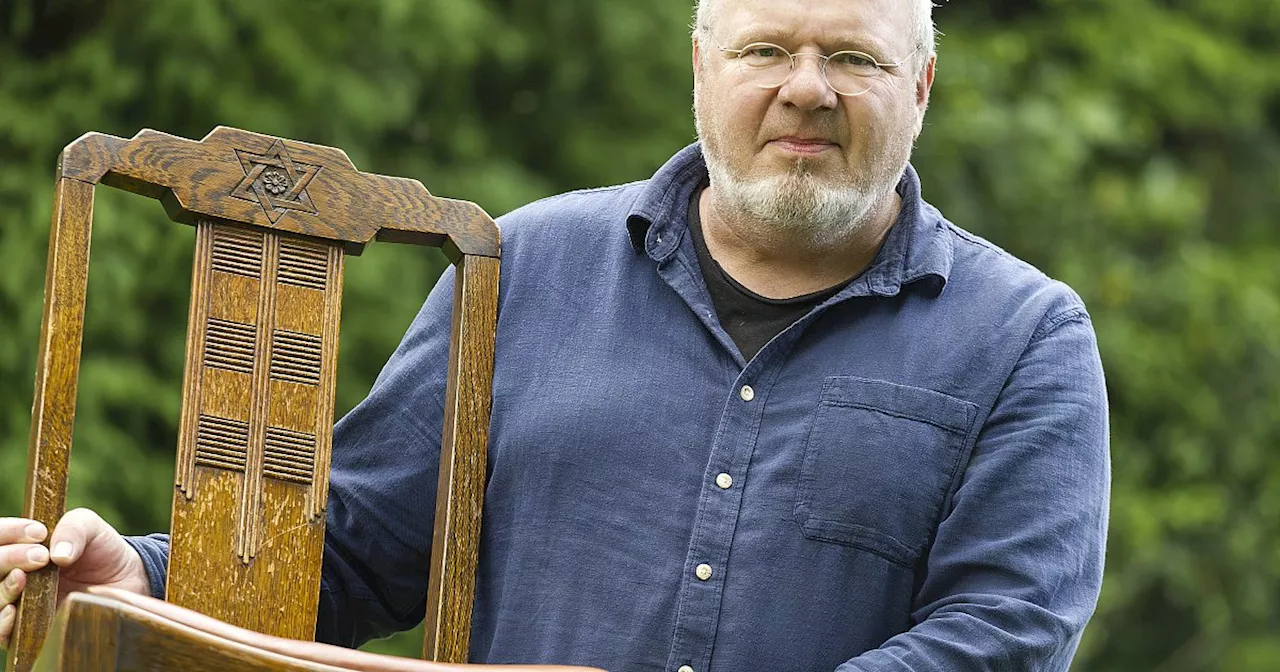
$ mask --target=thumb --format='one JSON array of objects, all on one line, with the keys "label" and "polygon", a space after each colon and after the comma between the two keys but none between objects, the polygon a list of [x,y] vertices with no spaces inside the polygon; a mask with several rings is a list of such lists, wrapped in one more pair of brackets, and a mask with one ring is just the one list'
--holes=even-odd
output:
[{"label": "thumb", "polygon": [[61,568],[74,564],[82,555],[85,549],[97,541],[113,536],[118,536],[114,529],[92,510],[82,508],[69,511],[57,524],[49,542],[51,560]]}]

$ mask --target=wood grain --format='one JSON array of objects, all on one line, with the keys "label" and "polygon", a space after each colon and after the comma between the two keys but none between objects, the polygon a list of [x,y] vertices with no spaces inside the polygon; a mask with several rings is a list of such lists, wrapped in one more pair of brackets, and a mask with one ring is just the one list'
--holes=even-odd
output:
[{"label": "wood grain", "polygon": [[[344,243],[348,253],[357,254],[373,239],[440,247],[456,262],[462,255],[499,256],[499,234],[491,218],[475,204],[432,196],[419,181],[359,172],[345,153],[338,149],[277,138],[220,126],[198,142],[146,129],[129,140],[97,133],[86,134],[65,149],[61,159],[62,174],[87,182],[104,184],[160,199],[174,220],[194,225],[200,219],[212,217]],[[290,163],[317,167],[305,187],[310,209],[267,209],[257,200],[249,200],[239,188],[250,174],[244,156],[268,156],[278,141]],[[277,170],[287,181],[307,173],[299,170],[290,178],[285,170]]]},{"label": "wood grain", "polygon": [[[332,431],[334,417],[341,311],[345,257],[343,250],[336,245],[329,247],[329,259],[327,289],[323,296],[324,309],[319,327],[322,342],[321,365],[321,378],[334,384],[319,385],[314,408],[314,424],[317,440],[312,487],[309,492],[310,500],[309,509],[313,519],[323,522],[328,499],[329,477],[329,467],[331,463]],[[293,304],[295,312],[310,309],[305,304]],[[303,409],[295,417],[304,418],[308,417]],[[282,318],[282,324],[289,324],[288,319]]]},{"label": "wood grain", "polygon": [[237,542],[240,537],[238,514],[245,496],[246,479],[243,471],[197,468],[194,480],[197,497],[189,501],[180,495],[175,500],[167,600],[239,626],[274,635],[305,640],[314,638],[324,531],[322,520],[312,520],[308,495],[311,486],[269,478],[261,479],[261,507],[253,513],[264,535],[253,559],[247,564],[240,558]]},{"label": "wood grain", "polygon": [[438,664],[367,653],[334,646],[276,638],[232,626],[188,610],[145,597],[110,589],[92,589],[92,593],[75,593],[59,613],[58,626],[88,622],[99,633],[111,633],[108,644],[90,652],[81,636],[52,635],[40,659],[41,671],[143,672],[181,670],[192,672],[235,670],[283,672],[295,670],[313,672],[355,671],[374,672],[604,672],[594,668],[557,666],[477,665]]},{"label": "wood grain", "polygon": [[342,672],[342,668],[311,661],[294,659],[213,636],[110,598],[86,593],[75,593],[69,597],[59,614],[58,623],[41,655],[37,672],[167,672],[177,670],[188,672],[210,672],[228,670],[257,670],[279,672]]},{"label": "wood grain", "polygon": [[[45,297],[37,364],[23,516],[41,521],[51,531],[64,512],[82,340],[89,257],[93,199],[93,185],[63,177],[56,184],[45,286]],[[45,569],[30,574],[19,608],[6,665],[7,670],[22,672],[29,670],[54,617],[57,593],[57,568],[51,564]]]},{"label": "wood grain", "polygon": [[429,578],[423,657],[428,660],[456,663],[467,661],[483,503],[497,309],[499,270],[498,260],[484,257],[467,257],[458,264],[451,329],[450,356],[432,557]]},{"label": "wood grain", "polygon": [[81,595],[77,594],[60,609],[35,668],[37,672],[58,672],[62,670],[75,670],[79,672],[112,672],[117,669],[116,661],[118,652],[120,618],[115,611],[96,609],[80,599]]}]

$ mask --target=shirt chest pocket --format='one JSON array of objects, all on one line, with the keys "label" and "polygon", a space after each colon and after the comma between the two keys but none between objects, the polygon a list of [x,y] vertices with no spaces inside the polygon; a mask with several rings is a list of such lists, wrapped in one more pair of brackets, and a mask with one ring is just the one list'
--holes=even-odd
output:
[{"label": "shirt chest pocket", "polygon": [[796,519],[807,538],[860,548],[902,565],[912,565],[924,550],[941,515],[941,509],[963,455],[977,411],[976,405],[935,391],[857,377],[830,377],[825,380],[823,393],[807,436],[795,504]]}]

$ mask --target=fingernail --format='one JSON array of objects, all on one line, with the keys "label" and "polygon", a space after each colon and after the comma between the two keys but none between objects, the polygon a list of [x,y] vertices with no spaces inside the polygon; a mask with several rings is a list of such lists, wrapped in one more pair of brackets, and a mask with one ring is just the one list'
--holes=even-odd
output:
[{"label": "fingernail", "polygon": [[39,523],[32,523],[25,528],[25,531],[27,538],[38,541],[43,540],[46,532],[45,527]]},{"label": "fingernail", "polygon": [[15,569],[9,573],[5,580],[5,584],[11,589],[16,589],[18,582],[18,570]]},{"label": "fingernail", "polygon": [[74,549],[72,542],[63,541],[56,544],[53,551],[52,556],[61,559],[70,559]]},{"label": "fingernail", "polygon": [[44,563],[48,561],[48,551],[42,546],[38,546],[28,551],[27,556],[29,562],[34,563]]}]

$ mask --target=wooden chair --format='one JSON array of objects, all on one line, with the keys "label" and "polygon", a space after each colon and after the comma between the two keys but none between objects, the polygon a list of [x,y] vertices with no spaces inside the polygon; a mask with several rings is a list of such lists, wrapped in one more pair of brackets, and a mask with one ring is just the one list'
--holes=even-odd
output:
[{"label": "wooden chair", "polygon": [[[63,516],[83,326],[94,190],[99,183],[161,200],[171,219],[197,228],[173,507],[167,600],[235,626],[296,641],[314,638],[330,463],[338,331],[344,261],[374,239],[441,247],[457,268],[439,490],[429,584],[424,658],[452,664],[466,661],[484,481],[498,282],[499,233],[491,218],[474,204],[434,197],[417,181],[358,172],[342,151],[219,126],[199,143],[146,129],[130,140],[91,132],[64,149],[58,167],[23,514],[51,527]],[[8,670],[29,671],[54,618],[57,576],[53,568],[29,576],[8,655]],[[99,601],[77,596],[71,603],[62,642],[72,635],[77,612],[105,608]],[[119,619],[135,618],[136,613],[121,609]]]}]

